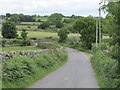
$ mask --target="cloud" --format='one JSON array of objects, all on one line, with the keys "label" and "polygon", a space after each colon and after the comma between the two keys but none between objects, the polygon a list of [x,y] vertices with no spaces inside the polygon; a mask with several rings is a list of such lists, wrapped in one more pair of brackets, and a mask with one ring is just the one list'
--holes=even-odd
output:
[{"label": "cloud", "polygon": [[17,13],[32,14],[38,14],[42,15],[49,14],[56,12],[62,13],[66,15],[76,14],[77,15],[87,15],[91,14],[92,15],[96,15],[97,13],[98,7],[99,7],[98,3],[99,5],[99,0],[8,0],[10,1],[6,0],[0,0],[1,4],[0,2],[0,14],[4,14],[8,12],[13,13]]}]

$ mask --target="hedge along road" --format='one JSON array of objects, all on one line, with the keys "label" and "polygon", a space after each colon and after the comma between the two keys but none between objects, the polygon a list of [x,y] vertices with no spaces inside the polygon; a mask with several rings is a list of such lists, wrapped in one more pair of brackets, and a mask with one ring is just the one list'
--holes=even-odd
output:
[{"label": "hedge along road", "polygon": [[73,49],[67,48],[68,54],[68,62],[60,68],[58,70],[54,71],[45,77],[41,80],[40,80],[33,85],[34,86],[28,87],[31,88],[99,88],[97,84],[97,82],[94,71],[93,71],[90,61],[90,57],[84,53]]}]

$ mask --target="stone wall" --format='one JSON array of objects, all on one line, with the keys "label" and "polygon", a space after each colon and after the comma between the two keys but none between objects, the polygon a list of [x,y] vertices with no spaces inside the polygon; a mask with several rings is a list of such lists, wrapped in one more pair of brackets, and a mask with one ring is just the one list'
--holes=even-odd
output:
[{"label": "stone wall", "polygon": [[[16,51],[8,52],[4,52],[0,53],[0,61],[8,60],[14,57],[21,56],[26,56],[31,58],[35,56],[36,55],[38,55],[43,53],[47,53],[51,51],[51,50],[55,50],[53,49],[49,50],[50,49],[44,49],[40,50],[36,50],[22,51]],[[65,49],[62,47],[58,48],[56,50]]]},{"label": "stone wall", "polygon": [[42,53],[46,53],[50,50],[44,49],[46,50],[34,50],[24,51],[20,51],[6,52],[0,53],[0,61],[2,61],[10,59],[14,57],[20,56],[24,56],[31,57],[31,58],[35,56],[36,55],[38,55]]}]

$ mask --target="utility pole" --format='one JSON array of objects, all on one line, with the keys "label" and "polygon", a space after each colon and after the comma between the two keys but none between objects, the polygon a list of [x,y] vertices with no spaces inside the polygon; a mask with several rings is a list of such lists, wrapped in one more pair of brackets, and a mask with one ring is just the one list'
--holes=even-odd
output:
[{"label": "utility pole", "polygon": [[101,29],[101,6],[99,9],[99,46],[101,49],[101,38],[102,40],[101,36],[102,38]]},{"label": "utility pole", "polygon": [[98,46],[98,18],[96,18],[96,49]]}]

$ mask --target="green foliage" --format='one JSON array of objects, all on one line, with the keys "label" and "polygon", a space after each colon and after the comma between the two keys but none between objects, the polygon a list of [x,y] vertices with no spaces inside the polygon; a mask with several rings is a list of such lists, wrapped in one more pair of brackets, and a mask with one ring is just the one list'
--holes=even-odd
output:
[{"label": "green foliage", "polygon": [[44,29],[49,28],[50,24],[49,26],[49,22],[45,22],[41,23],[38,27],[40,29]]},{"label": "green foliage", "polygon": [[8,39],[12,38],[16,38],[18,35],[17,34],[16,27],[15,23],[9,21],[5,21],[7,22],[3,23],[2,28],[2,36],[5,38],[10,38]]},{"label": "green foliage", "polygon": [[65,42],[67,40],[69,32],[68,29],[64,28],[63,28],[58,32],[58,36],[61,38],[59,38],[59,42]]},{"label": "green foliage", "polygon": [[90,16],[88,17],[81,18],[77,21],[76,21],[73,27],[75,31],[80,33],[81,37],[80,37],[82,42],[83,42],[84,47],[90,49],[92,48],[92,43],[96,42],[95,41],[95,29],[96,31],[95,26],[96,28],[95,19],[92,17]]},{"label": "green foliage", "polygon": [[3,88],[25,88],[32,84],[46,75],[50,72],[56,69],[65,63],[67,59],[67,53],[65,51],[61,50],[57,51],[59,50],[53,50],[55,51],[50,51],[50,53],[45,54],[41,54],[37,56],[36,56],[33,58],[32,59],[27,57],[14,57],[13,59],[6,61],[3,62],[3,67],[2,69],[3,73],[2,72],[3,79],[2,77],[3,81]]},{"label": "green foliage", "polygon": [[18,14],[12,14],[10,17],[9,21],[16,23],[20,22],[20,19]]},{"label": "green foliage", "polygon": [[108,5],[108,14],[110,14],[113,18],[113,20],[115,25],[113,27],[112,42],[115,42],[112,44],[116,45],[115,49],[116,47],[116,50],[115,53],[116,51],[115,55],[116,53],[115,57],[117,57],[118,63],[118,68],[119,66],[118,72],[120,73],[119,69],[120,71],[120,2],[109,2]]},{"label": "green foliage", "polygon": [[119,84],[120,80],[120,76],[117,71],[117,61],[116,61],[111,58],[107,56],[101,51],[98,50],[94,55],[92,62],[91,60],[94,69],[95,69],[99,84],[100,87],[103,88],[113,88],[120,89],[120,82]]},{"label": "green foliage", "polygon": [[119,60],[119,49],[120,47],[117,45],[116,45],[112,47],[110,52],[110,56],[115,59],[118,60]]},{"label": "green foliage", "polygon": [[6,17],[8,18],[12,15],[10,13],[6,13]]},{"label": "green foliage", "polygon": [[72,23],[76,20],[72,18],[69,19],[64,19],[64,21],[62,22],[67,23]]},{"label": "green foliage", "polygon": [[58,28],[61,28],[65,25],[60,21],[57,21],[55,25],[57,29]]},{"label": "green foliage", "polygon": [[28,31],[27,33],[26,29],[23,29],[21,33],[21,38],[22,36],[23,41],[22,45],[25,46],[27,43],[27,37]]},{"label": "green foliage", "polygon": [[54,25],[56,24],[56,22],[60,21],[61,23],[63,15],[58,13],[53,13],[55,14],[50,15],[48,19],[48,23],[49,22]]},{"label": "green foliage", "polygon": [[39,22],[41,22],[41,19],[36,20]]},{"label": "green foliage", "polygon": [[113,27],[115,27],[115,25],[113,21],[113,17],[111,15],[107,15],[103,20],[102,18],[102,33],[109,33],[110,36],[112,36],[113,32]]}]

